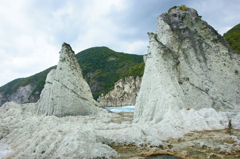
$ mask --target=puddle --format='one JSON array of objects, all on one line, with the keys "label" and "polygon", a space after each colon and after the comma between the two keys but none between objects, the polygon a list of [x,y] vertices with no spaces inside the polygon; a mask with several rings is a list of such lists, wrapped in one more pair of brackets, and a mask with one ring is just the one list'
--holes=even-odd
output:
[{"label": "puddle", "polygon": [[157,155],[155,156],[151,156],[144,158],[147,159],[181,159],[181,158],[169,155]]},{"label": "puddle", "polygon": [[134,145],[110,145],[110,147],[111,147],[117,151],[121,156],[121,159],[128,159],[134,157],[139,157],[140,152],[143,151],[144,148],[142,147],[138,147]]}]

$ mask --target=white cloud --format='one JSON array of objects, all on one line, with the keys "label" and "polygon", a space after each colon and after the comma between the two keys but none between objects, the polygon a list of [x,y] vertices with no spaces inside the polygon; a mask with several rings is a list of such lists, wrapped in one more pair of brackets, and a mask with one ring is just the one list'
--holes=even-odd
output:
[{"label": "white cloud", "polygon": [[204,20],[215,29],[222,35],[226,32],[231,28],[239,23],[240,16],[239,11],[240,5],[239,0],[233,0],[229,1],[223,0],[213,0],[209,1],[205,0],[199,1],[194,1],[194,0],[188,2],[188,6],[197,10],[200,15],[201,15],[203,20]]},{"label": "white cloud", "polygon": [[56,49],[56,46],[52,45],[53,38],[45,32],[38,28],[34,27],[34,21],[29,17],[27,13],[30,2],[26,0],[24,1],[4,1],[4,3],[1,3],[0,12],[0,17],[3,22],[0,27],[0,33],[1,37],[0,42],[0,57],[1,61],[0,66],[1,70],[0,75],[1,77],[0,82],[0,86],[16,78],[24,77],[32,75],[45,69],[56,64],[58,60],[58,52],[60,48]]},{"label": "white cloud", "polygon": [[112,21],[107,17],[111,12],[112,10],[120,12],[124,7],[124,1],[120,0],[110,1],[112,0],[106,0],[102,1],[94,0],[85,7],[81,13],[80,18],[82,18],[82,22],[84,22],[84,24],[78,24],[80,25],[84,25],[84,29],[86,29],[86,30],[81,31],[77,38],[76,39],[73,44],[73,47],[77,50],[81,50],[86,49],[90,47],[97,46],[109,46],[114,44],[112,43],[116,43],[120,42],[118,38],[115,35],[122,30]]},{"label": "white cloud", "polygon": [[181,0],[177,1],[169,0],[158,0],[140,1],[134,0],[130,1],[122,0],[73,0],[69,1],[61,0],[50,0],[46,1],[32,0],[23,0],[19,1],[11,0],[2,0],[0,7],[0,17],[1,21],[0,30],[0,86],[16,78],[29,76],[39,72],[49,67],[57,64],[60,49],[63,42],[68,42],[76,53],[86,48],[97,46],[106,46],[116,51],[138,54],[145,54],[147,51],[148,39],[147,32],[155,30],[157,23],[157,15],[167,11],[171,7],[177,5],[185,4],[190,7],[197,9],[200,15],[211,25],[222,34],[239,22],[240,16],[237,11],[240,6],[237,0],[227,1],[223,0],[213,1],[201,0],[203,1],[187,0]]},{"label": "white cloud", "polygon": [[138,40],[140,41],[135,41],[132,43],[122,43],[121,47],[122,47],[123,50],[124,48],[124,52],[128,53],[139,54],[143,55],[147,53],[147,46],[149,45],[149,41],[148,40],[144,41]]},{"label": "white cloud", "polygon": [[[84,1],[75,1],[67,3],[63,2],[57,8],[54,4],[50,5],[26,0],[24,1],[4,1],[0,7],[0,17],[3,23],[0,27],[0,34],[2,38],[0,40],[0,49],[1,62],[0,64],[1,70],[0,74],[2,78],[0,80],[0,86],[16,78],[29,76],[57,64],[58,58],[58,54],[62,42],[69,42],[76,45],[72,48],[77,52],[83,49],[97,45],[108,45],[108,40],[118,40],[111,37],[111,31],[117,31],[114,25],[104,17],[110,12],[112,8],[119,11],[123,6],[122,1],[118,0],[114,1],[107,0],[103,1],[91,1],[87,3]],[[81,28],[87,29],[82,31]],[[108,38],[102,38],[104,37],[110,37]]]}]

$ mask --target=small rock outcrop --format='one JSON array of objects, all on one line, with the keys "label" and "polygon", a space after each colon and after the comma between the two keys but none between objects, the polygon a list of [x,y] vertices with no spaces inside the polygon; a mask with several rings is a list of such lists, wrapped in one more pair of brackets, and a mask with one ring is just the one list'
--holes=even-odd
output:
[{"label": "small rock outcrop", "polygon": [[82,72],[80,67],[75,56],[75,54],[70,45],[64,43],[60,52],[60,58],[56,69],[50,71],[46,79],[46,83],[42,92],[39,100],[36,104],[38,114],[49,115],[54,115],[59,117],[66,116],[84,115],[95,114],[97,109],[98,103],[93,99],[90,88],[82,76]]},{"label": "small rock outcrop", "polygon": [[[185,120],[191,123],[195,117],[190,115],[191,113],[201,115],[205,121],[209,123],[208,117],[215,116],[216,122],[221,118],[216,111],[221,111],[238,110],[240,106],[240,56],[237,52],[233,51],[224,38],[206,22],[201,19],[196,10],[189,8],[181,11],[181,7],[172,7],[168,13],[161,14],[158,18],[157,33],[148,33],[149,37],[149,47],[144,74],[139,94],[137,98],[134,115],[135,122],[142,121],[152,121],[155,123],[165,120],[165,122],[172,117],[179,117],[180,121],[175,121],[177,125],[183,126],[185,124],[180,122],[188,114],[190,118]],[[223,122],[226,123],[226,117]],[[186,108],[191,109],[186,111]]]},{"label": "small rock outcrop", "polygon": [[137,95],[138,95],[140,88],[141,84],[141,80],[142,78],[137,76],[135,79],[133,76],[128,76],[130,77],[126,77],[119,80],[114,84],[114,89],[112,90],[104,96],[103,93],[97,100],[101,106],[110,106],[114,107],[123,106],[135,105]]}]

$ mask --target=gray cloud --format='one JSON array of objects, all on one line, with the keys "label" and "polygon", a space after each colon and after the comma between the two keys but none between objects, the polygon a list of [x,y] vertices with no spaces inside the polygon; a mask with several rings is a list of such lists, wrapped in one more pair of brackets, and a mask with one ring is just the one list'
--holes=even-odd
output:
[{"label": "gray cloud", "polygon": [[55,0],[41,1],[35,0],[31,1],[25,0],[17,1],[9,0],[5,0],[1,2],[0,11],[0,16],[1,20],[0,31],[0,70],[0,86],[16,78],[29,76],[41,71],[49,67],[57,64],[59,51],[63,42],[69,43],[76,52],[95,46],[106,46],[116,51],[137,54],[146,54],[148,42],[147,32],[155,32],[157,23],[157,16],[168,11],[168,9],[174,6],[178,6],[184,4],[189,7],[196,9],[202,17],[202,19],[206,21],[222,34],[239,23],[240,15],[238,14],[240,6],[239,0],[233,0],[229,1],[223,0],[177,0],[155,0],[141,1],[133,0],[129,1],[125,0],[91,0],[87,1],[83,0],[73,0],[69,1],[61,0]]}]

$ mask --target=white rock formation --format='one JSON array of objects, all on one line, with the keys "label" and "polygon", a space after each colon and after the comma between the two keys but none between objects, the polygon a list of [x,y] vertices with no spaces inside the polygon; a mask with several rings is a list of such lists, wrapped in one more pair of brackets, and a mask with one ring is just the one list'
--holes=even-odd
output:
[{"label": "white rock formation", "polygon": [[[234,113],[218,112],[214,109],[230,109],[237,110],[239,97],[234,91],[237,91],[239,84],[237,80],[238,75],[236,58],[239,60],[239,55],[235,54],[231,49],[226,47],[224,41],[218,42],[221,38],[216,39],[210,38],[202,38],[215,32],[209,30],[209,26],[203,27],[201,31],[197,31],[205,22],[200,21],[196,16],[196,11],[190,9],[186,12],[182,12],[177,8],[170,11],[169,15],[164,14],[159,17],[159,26],[167,35],[159,33],[163,38],[161,43],[157,34],[149,34],[150,38],[150,46],[142,82],[135,109],[134,119],[136,123],[126,122],[119,124],[112,122],[115,120],[121,118],[119,115],[102,111],[95,111],[97,115],[83,116],[72,116],[58,117],[56,116],[75,115],[72,111],[84,112],[83,115],[94,113],[95,107],[88,93],[82,93],[89,90],[82,81],[82,77],[77,73],[81,72],[79,67],[75,66],[74,54],[69,45],[64,44],[61,52],[59,65],[57,69],[49,73],[41,99],[37,105],[38,111],[40,115],[36,115],[35,104],[28,104],[20,105],[13,102],[5,103],[0,109],[0,140],[8,150],[12,149],[4,158],[100,158],[119,158],[118,153],[108,145],[118,145],[157,146],[162,145],[164,140],[171,138],[178,138],[191,131],[222,129],[229,127],[229,115],[232,120],[232,125],[235,129],[239,127],[239,114]],[[229,89],[225,86],[226,92],[232,92],[232,97],[224,92],[219,86],[223,86],[224,82],[229,85]],[[196,25],[194,34],[192,34],[193,29],[180,22],[184,22],[190,25]],[[198,42],[204,42],[200,44],[208,48],[196,49],[201,47],[197,45],[192,48],[193,43],[198,44]],[[205,50],[206,61],[204,60],[201,50]],[[234,151],[238,151],[240,143],[234,147]],[[180,37],[183,37],[183,43],[177,43]],[[192,38],[192,42],[186,44],[184,41]],[[174,26],[187,29],[174,30]],[[83,109],[78,109],[78,107],[82,107],[81,102],[84,97]],[[79,100],[79,105],[71,104],[69,102],[74,103]],[[213,51],[219,47],[220,52]],[[74,97],[69,97],[71,100],[65,98],[69,95]],[[209,105],[208,100],[212,101],[212,105]],[[202,66],[206,66],[211,69],[209,70]],[[224,72],[221,75],[216,71]],[[175,49],[177,44],[180,49]],[[78,93],[79,89],[84,91]],[[41,114],[51,115],[53,116],[46,116]],[[229,54],[224,54],[227,50]],[[80,83],[80,87],[75,85]],[[186,110],[187,106],[191,110]],[[207,85],[209,90],[205,89]],[[70,109],[69,113],[66,109]],[[73,110],[68,105],[72,106]],[[204,79],[206,83],[202,82]]]},{"label": "white rock formation", "polygon": [[1,159],[5,156],[11,152],[11,148],[7,145],[3,143],[0,141],[0,159]]},{"label": "white rock formation", "polygon": [[124,106],[135,105],[136,99],[137,96],[140,89],[141,83],[141,77],[138,77],[138,75],[135,79],[133,76],[128,76],[130,77],[126,77],[119,80],[114,84],[114,89],[112,90],[104,96],[103,93],[97,100],[101,106],[111,106],[115,107],[120,106]]},{"label": "white rock formation", "polygon": [[64,43],[60,52],[60,59],[56,70],[51,70],[47,76],[46,83],[42,92],[39,100],[36,105],[38,114],[60,116],[58,117],[73,115],[71,116],[80,115],[84,115],[95,114],[97,111],[99,104],[93,99],[90,88],[82,76],[82,72],[75,56],[74,52],[68,44]]},{"label": "white rock formation", "polygon": [[[169,9],[169,13],[164,13],[158,17],[157,33],[149,33],[149,46],[145,69],[139,94],[136,102],[134,116],[135,122],[149,122],[158,123],[161,125],[171,124],[175,130],[177,126],[190,131],[194,129],[204,130],[209,129],[226,128],[228,121],[227,114],[215,112],[221,110],[226,111],[239,109],[240,105],[240,77],[239,73],[240,69],[240,56],[236,52],[232,50],[223,37],[218,34],[215,30],[199,17],[195,10],[190,8],[186,11],[181,11],[179,7]],[[191,111],[184,110],[188,107]],[[204,108],[214,108],[208,109],[200,110]]]},{"label": "white rock formation", "polygon": [[[10,146],[12,150],[11,152],[7,154],[6,158],[44,158],[104,158],[102,157],[111,158],[118,158],[118,153],[107,145],[102,143],[105,141],[103,136],[99,136],[95,130],[97,126],[100,129],[105,129],[109,126],[106,122],[109,116],[115,114],[101,114],[102,112],[96,116],[72,116],[59,118],[55,116],[41,116],[37,115],[31,111],[32,105],[28,104],[20,105],[13,102],[7,102],[0,109],[0,138],[5,147]],[[97,123],[102,123],[100,127]]]},{"label": "white rock formation", "polygon": [[240,129],[240,112],[238,112],[238,114],[231,119],[231,125],[233,128]]}]

